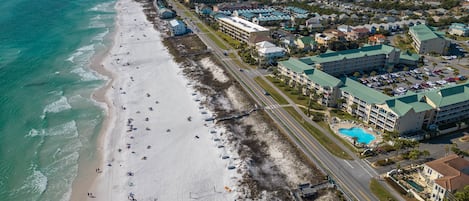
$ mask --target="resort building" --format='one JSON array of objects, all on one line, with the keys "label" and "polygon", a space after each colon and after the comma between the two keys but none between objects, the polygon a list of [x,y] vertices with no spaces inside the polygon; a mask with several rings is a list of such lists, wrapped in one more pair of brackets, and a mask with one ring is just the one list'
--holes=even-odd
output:
[{"label": "resort building", "polygon": [[334,76],[338,76],[340,75],[363,71],[370,71],[383,68],[392,65],[399,64],[399,58],[400,50],[391,46],[383,45],[377,45],[375,46],[365,46],[361,48],[334,52],[335,51],[329,51],[323,54],[314,56],[301,58],[300,60],[305,63],[325,72]]},{"label": "resort building", "polygon": [[469,161],[455,154],[452,154],[447,156],[424,164],[423,169],[420,173],[420,175],[426,182],[431,189],[431,193],[430,200],[434,201],[453,200],[454,198],[453,194],[457,191],[463,189],[467,185],[469,185]]},{"label": "resort building", "polygon": [[256,47],[258,54],[258,59],[262,60],[265,63],[270,63],[274,62],[277,58],[283,57],[285,54],[285,49],[277,46],[267,41],[263,41],[263,42],[256,43]]},{"label": "resort building", "polygon": [[243,42],[250,44],[254,44],[255,38],[262,37],[269,37],[269,29],[263,27],[238,17],[223,17],[218,19],[219,26],[219,30],[237,40]]},{"label": "resort building", "polygon": [[444,38],[444,33],[440,33],[435,31],[426,25],[422,24],[420,25],[416,25],[409,28],[409,33],[412,39],[412,45],[417,52],[417,53],[422,54],[434,53],[439,54],[446,54],[448,48],[450,44],[450,42]]},{"label": "resort building", "polygon": [[453,23],[450,27],[449,26],[448,33],[452,35],[462,36],[466,37],[469,36],[469,26],[465,24],[459,23]]},{"label": "resort building", "polygon": [[338,87],[342,84],[340,80],[336,78],[310,66],[302,62],[297,59],[292,58],[285,61],[279,61],[278,66],[279,73],[282,77],[291,79],[289,84],[294,86],[299,85],[304,86],[303,93],[313,97],[317,94],[317,102],[326,106],[332,107],[336,105],[339,91]]},{"label": "resort building", "polygon": [[[418,56],[407,52],[402,53],[397,49],[389,46],[379,45],[367,50],[373,52],[385,51],[385,56],[373,58],[373,55],[381,55],[377,53],[363,53],[362,49],[352,53],[348,52],[352,50],[334,52],[336,56],[325,57],[321,55],[313,57],[295,58],[279,62],[278,69],[283,80],[288,79],[291,86],[303,86],[303,94],[317,98],[318,103],[331,107],[336,106],[346,111],[376,129],[387,131],[395,131],[402,134],[411,133],[425,129],[437,130],[439,126],[450,124],[469,118],[469,83],[463,83],[429,91],[418,93],[409,92],[404,95],[392,97],[368,87],[352,79],[342,75],[347,72],[351,72],[368,69],[370,65],[374,68],[379,66],[372,63],[380,59],[381,65],[385,65],[391,62],[385,60],[391,59],[394,64],[405,62],[414,62],[418,61]],[[348,62],[348,58],[357,59]],[[311,95],[316,93],[319,97]],[[373,59],[367,60],[368,56]],[[334,73],[339,77],[334,77]]]},{"label": "resort building", "polygon": [[174,19],[169,22],[170,24],[170,29],[173,36],[183,35],[183,34],[187,33],[186,25],[180,20],[178,20]]}]

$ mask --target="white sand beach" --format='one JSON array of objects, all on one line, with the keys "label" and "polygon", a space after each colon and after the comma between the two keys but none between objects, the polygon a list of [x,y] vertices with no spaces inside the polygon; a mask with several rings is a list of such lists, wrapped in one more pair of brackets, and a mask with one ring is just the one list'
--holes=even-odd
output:
[{"label": "white sand beach", "polygon": [[127,200],[133,198],[139,200],[233,200],[235,195],[226,188],[232,188],[236,181],[236,170],[227,170],[229,160],[220,158],[222,151],[214,140],[210,131],[216,131],[213,124],[205,121],[205,115],[196,97],[202,98],[194,92],[189,81],[183,76],[180,68],[173,60],[162,43],[160,35],[146,19],[140,4],[132,0],[119,0],[115,6],[118,13],[114,44],[103,62],[104,67],[114,74],[110,88],[106,93],[108,104],[108,124],[101,138],[102,144],[99,148],[103,154],[102,163],[96,171],[97,178],[89,190],[88,200]]}]

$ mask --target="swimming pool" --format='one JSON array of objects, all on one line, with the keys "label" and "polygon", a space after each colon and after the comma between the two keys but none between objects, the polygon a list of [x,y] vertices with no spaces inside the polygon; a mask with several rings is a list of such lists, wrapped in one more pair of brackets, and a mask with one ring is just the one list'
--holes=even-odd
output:
[{"label": "swimming pool", "polygon": [[375,136],[369,133],[365,132],[366,131],[361,128],[353,127],[348,129],[346,128],[341,128],[338,130],[340,134],[351,137],[357,137],[357,143],[361,143],[368,144],[375,139]]}]

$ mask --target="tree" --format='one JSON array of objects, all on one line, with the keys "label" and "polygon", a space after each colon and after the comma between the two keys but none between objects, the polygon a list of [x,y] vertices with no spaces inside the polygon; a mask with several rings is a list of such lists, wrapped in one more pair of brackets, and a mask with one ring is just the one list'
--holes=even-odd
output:
[{"label": "tree", "polygon": [[360,74],[359,72],[354,72],[353,76],[357,78],[361,75]]},{"label": "tree", "polygon": [[409,69],[409,67],[408,66],[404,66],[403,69],[403,71],[408,71]]},{"label": "tree", "polygon": [[456,201],[464,201],[469,200],[469,185],[466,185],[463,189],[455,193],[454,195],[456,199]]},{"label": "tree", "polygon": [[358,137],[357,136],[353,136],[352,138],[354,146],[355,146],[358,139]]},{"label": "tree", "polygon": [[376,76],[377,72],[376,71],[372,71],[370,74],[370,76]]}]

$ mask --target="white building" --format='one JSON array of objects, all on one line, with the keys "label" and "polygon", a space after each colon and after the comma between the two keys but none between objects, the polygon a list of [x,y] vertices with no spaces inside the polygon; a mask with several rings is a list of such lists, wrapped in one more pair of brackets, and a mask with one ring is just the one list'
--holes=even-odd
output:
[{"label": "white building", "polygon": [[455,154],[452,154],[442,158],[423,164],[423,169],[420,173],[420,175],[426,182],[431,189],[431,193],[430,200],[435,201],[441,201],[446,200],[450,197],[452,197],[452,194],[459,190],[463,189],[467,185],[469,185],[469,161],[462,158]]},{"label": "white building", "polygon": [[258,54],[261,59],[262,60],[267,63],[273,62],[277,58],[283,57],[285,54],[285,49],[280,47],[278,47],[271,43],[267,41],[263,41],[263,42],[256,43],[256,47]]}]

